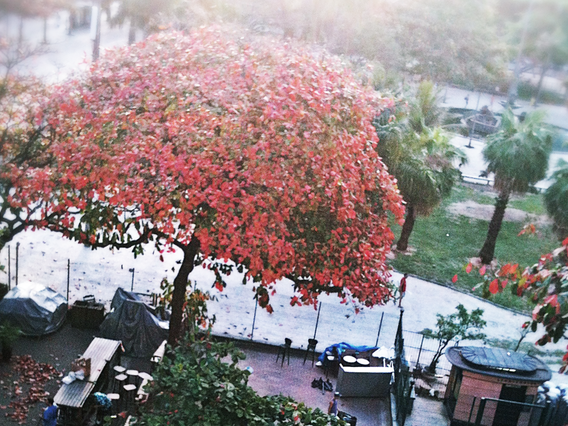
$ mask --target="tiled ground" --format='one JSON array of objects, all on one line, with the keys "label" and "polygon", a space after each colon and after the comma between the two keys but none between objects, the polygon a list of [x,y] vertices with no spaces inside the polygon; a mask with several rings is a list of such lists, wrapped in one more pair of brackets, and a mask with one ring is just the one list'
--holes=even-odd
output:
[{"label": "tiled ground", "polygon": [[[330,391],[322,394],[322,390],[311,388],[311,383],[314,378],[325,377],[323,370],[316,366],[312,367],[311,360],[303,364],[304,353],[299,351],[294,352],[290,358],[290,364],[276,362],[278,348],[244,342],[238,346],[246,353],[247,357],[241,364],[243,368],[249,366],[253,368],[253,373],[249,379],[249,385],[255,389],[260,395],[276,394],[280,393],[291,396],[298,401],[312,407],[318,407],[325,412],[333,395]],[[391,425],[390,410],[390,398],[341,398],[338,409],[357,417],[357,426]],[[336,378],[330,375],[329,378],[336,389]]]}]

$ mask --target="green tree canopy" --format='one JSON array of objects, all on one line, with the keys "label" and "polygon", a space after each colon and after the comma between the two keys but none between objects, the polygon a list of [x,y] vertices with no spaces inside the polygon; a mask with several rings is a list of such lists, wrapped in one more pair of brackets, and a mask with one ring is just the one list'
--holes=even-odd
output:
[{"label": "green tree canopy", "polygon": [[426,337],[438,340],[438,348],[428,368],[434,374],[438,362],[444,350],[451,341],[455,339],[464,340],[477,340],[486,338],[484,334],[479,331],[486,326],[486,321],[482,319],[484,310],[478,308],[470,312],[460,303],[456,308],[457,312],[444,316],[437,313],[437,322],[435,330],[425,329],[422,332]]},{"label": "green tree canopy", "polygon": [[259,396],[248,384],[249,371],[240,369],[237,362],[245,358],[244,354],[234,347],[232,343],[217,343],[205,337],[197,340],[184,341],[168,356],[164,357],[162,362],[153,373],[153,381],[148,390],[152,394],[151,404],[143,407],[139,421],[141,425],[154,426],[170,424],[205,426],[211,425],[252,426],[262,426],[276,424],[315,425],[325,426],[332,425],[345,425],[344,421],[334,416],[330,416],[318,409],[312,409],[285,396]]}]

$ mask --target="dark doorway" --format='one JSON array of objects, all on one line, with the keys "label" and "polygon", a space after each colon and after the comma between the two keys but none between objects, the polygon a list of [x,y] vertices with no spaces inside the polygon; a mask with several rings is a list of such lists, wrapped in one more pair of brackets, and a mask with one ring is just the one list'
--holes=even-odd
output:
[{"label": "dark doorway", "polygon": [[503,401],[499,401],[496,409],[493,426],[517,426],[519,416],[522,410],[522,406],[514,404],[507,403],[507,401],[511,401],[524,403],[527,387],[525,386],[503,385],[499,398],[499,399]]}]

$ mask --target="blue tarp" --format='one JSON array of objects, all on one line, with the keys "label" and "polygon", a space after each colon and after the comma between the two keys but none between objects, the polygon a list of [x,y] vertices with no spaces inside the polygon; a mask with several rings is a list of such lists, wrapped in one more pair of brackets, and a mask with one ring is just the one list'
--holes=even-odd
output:
[{"label": "blue tarp", "polygon": [[338,355],[340,355],[346,350],[354,350],[358,352],[362,352],[379,349],[375,346],[356,346],[343,342],[340,343],[334,344],[326,348],[322,354],[318,357],[318,361],[323,363],[326,352],[332,352],[337,351]]}]

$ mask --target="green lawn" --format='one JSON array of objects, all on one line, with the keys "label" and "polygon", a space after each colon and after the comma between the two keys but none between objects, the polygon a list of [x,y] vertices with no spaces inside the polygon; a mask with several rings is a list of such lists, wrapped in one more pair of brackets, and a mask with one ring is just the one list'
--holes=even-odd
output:
[{"label": "green lawn", "polygon": [[[425,279],[471,291],[472,287],[480,281],[479,274],[474,271],[468,276],[464,269],[470,258],[476,257],[486,237],[489,217],[484,220],[452,215],[446,209],[450,204],[461,201],[472,200],[482,204],[493,204],[495,195],[490,192],[477,190],[464,186],[458,186],[447,200],[428,217],[418,217],[409,244],[414,251],[409,255],[397,253],[396,258],[390,263],[396,270],[413,274]],[[560,244],[553,234],[550,226],[540,226],[536,235],[517,236],[525,224],[521,222],[504,222],[497,241],[496,256],[499,263],[515,262],[523,266],[535,264],[540,254],[548,253]],[[521,209],[529,213],[544,214],[541,195],[530,194],[522,197],[516,197],[508,206]],[[513,308],[525,310],[529,308],[525,301],[506,291],[492,299],[497,303]],[[394,225],[392,228],[397,238],[400,234],[400,226]],[[451,279],[457,273],[459,278],[456,284],[451,284]]]}]

